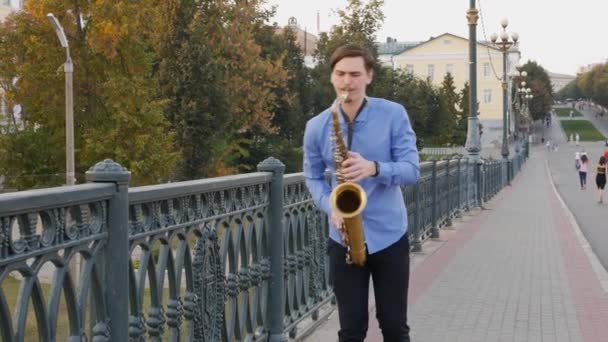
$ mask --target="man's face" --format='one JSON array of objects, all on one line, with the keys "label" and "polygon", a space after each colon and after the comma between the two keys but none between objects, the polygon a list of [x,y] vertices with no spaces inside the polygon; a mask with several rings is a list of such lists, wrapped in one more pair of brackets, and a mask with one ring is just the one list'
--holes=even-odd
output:
[{"label": "man's face", "polygon": [[355,102],[360,100],[365,97],[367,85],[371,83],[373,75],[372,70],[367,71],[362,57],[345,57],[335,64],[335,65],[331,75],[331,82],[337,95],[347,92],[348,94],[348,98],[345,102]]}]

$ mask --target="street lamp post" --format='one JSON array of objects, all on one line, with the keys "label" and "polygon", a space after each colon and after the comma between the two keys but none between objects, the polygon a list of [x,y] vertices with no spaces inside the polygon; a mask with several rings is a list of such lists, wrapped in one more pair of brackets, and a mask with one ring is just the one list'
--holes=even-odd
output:
[{"label": "street lamp post", "polygon": [[517,65],[514,70],[513,69],[509,76],[513,82],[515,98],[513,100],[511,104],[511,113],[516,114],[510,119],[514,124],[514,133],[517,138],[514,142],[515,142],[516,152],[519,152],[520,147],[518,143],[520,139],[521,135],[520,127],[522,118],[522,112],[521,114],[522,106],[522,92],[525,87],[526,83],[524,80],[527,76],[527,71],[521,71],[521,65]]},{"label": "street lamp post", "polygon": [[482,162],[480,157],[481,145],[479,130],[479,120],[477,114],[477,74],[476,70],[477,64],[477,44],[476,31],[477,21],[479,17],[479,11],[475,8],[476,0],[470,0],[469,8],[467,11],[467,20],[469,27],[469,80],[470,84],[469,93],[469,111],[467,131],[467,137],[465,146],[474,169],[474,174],[476,185],[476,199],[477,205],[481,208],[483,207],[482,198],[481,168]]},{"label": "street lamp post", "polygon": [[477,116],[477,85],[476,80],[477,76],[476,69],[477,60],[476,49],[477,48],[476,27],[479,14],[475,7],[475,0],[470,0],[470,7],[467,12],[467,16],[469,28],[469,78],[470,82],[469,95],[469,111],[467,131],[467,137],[465,145],[471,159],[476,163],[480,162],[480,156],[481,146],[479,132],[479,120]]},{"label": "street lamp post", "polygon": [[74,145],[73,103],[73,65],[70,53],[68,41],[63,28],[56,17],[52,13],[48,13],[47,18],[55,30],[56,33],[62,47],[66,49],[66,60],[64,64],[65,82],[66,129],[66,185],[75,185],[75,168]]},{"label": "street lamp post", "polygon": [[508,159],[509,154],[508,139],[507,114],[507,53],[512,46],[516,46],[519,38],[518,33],[512,33],[510,37],[506,30],[508,23],[508,19],[502,19],[501,24],[503,30],[500,35],[500,41],[498,36],[495,32],[491,36],[491,40],[495,47],[501,51],[503,55],[503,75],[502,79],[503,97],[503,134],[501,154],[504,159]]}]

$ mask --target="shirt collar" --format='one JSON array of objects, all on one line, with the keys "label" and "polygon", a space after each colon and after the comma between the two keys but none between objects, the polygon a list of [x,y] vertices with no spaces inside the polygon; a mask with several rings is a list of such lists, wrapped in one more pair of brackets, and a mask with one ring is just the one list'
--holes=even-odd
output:
[{"label": "shirt collar", "polygon": [[[370,107],[369,101],[367,96],[366,96],[358,110],[353,122],[357,122],[361,123],[367,121],[367,114],[369,111],[368,107]],[[342,124],[347,122],[347,117],[345,113],[343,112],[341,107],[340,106],[341,120]]]}]

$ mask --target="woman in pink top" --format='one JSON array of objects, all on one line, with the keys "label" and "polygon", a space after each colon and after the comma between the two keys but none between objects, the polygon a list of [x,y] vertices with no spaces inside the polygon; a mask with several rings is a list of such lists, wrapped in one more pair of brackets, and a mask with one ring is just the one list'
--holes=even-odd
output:
[{"label": "woman in pink top", "polygon": [[581,187],[582,190],[586,189],[586,178],[588,170],[588,158],[586,154],[582,154],[580,158],[581,164],[580,162],[579,175]]}]

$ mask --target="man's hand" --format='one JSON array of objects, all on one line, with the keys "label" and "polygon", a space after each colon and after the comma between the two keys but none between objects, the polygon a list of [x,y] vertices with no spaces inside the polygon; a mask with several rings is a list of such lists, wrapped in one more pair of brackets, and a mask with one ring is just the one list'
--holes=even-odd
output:
[{"label": "man's hand", "polygon": [[376,169],[374,161],[369,161],[362,157],[359,153],[353,152],[349,152],[349,158],[345,160],[342,164],[342,173],[346,179],[350,182],[357,182],[370,176],[372,176],[376,173]]},{"label": "man's hand", "polygon": [[332,211],[330,216],[330,220],[333,226],[342,234],[344,223],[344,221],[341,215],[340,215],[334,211]]}]

